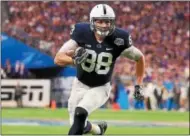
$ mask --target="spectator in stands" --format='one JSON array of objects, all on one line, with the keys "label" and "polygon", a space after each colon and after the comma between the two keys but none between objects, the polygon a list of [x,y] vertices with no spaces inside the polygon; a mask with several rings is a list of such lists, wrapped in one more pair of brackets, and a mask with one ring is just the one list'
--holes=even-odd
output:
[{"label": "spectator in stands", "polygon": [[7,76],[3,68],[1,67],[0,66],[1,70],[1,79],[5,79]]},{"label": "spectator in stands", "polygon": [[129,104],[130,111],[131,110],[135,109],[134,108],[134,104],[135,102],[134,99],[134,85],[132,81],[130,79],[129,81],[125,83],[125,87],[128,94]]},{"label": "spectator in stands", "polygon": [[23,107],[22,98],[23,92],[23,88],[21,87],[19,82],[17,82],[17,84],[15,88],[15,100],[17,104],[18,109],[19,108],[22,108]]},{"label": "spectator in stands", "polygon": [[188,98],[189,84],[189,80],[188,79],[190,78],[187,78],[184,84],[183,82],[180,87],[180,101],[179,99],[180,103],[179,101],[180,105],[180,111],[182,112],[186,111],[186,107],[188,107],[185,105],[188,105],[188,100],[187,102]]},{"label": "spectator in stands", "polygon": [[146,109],[149,110],[156,110],[157,108],[157,101],[156,97],[154,93],[156,88],[156,85],[154,83],[150,82],[148,84],[147,82],[145,89],[144,87],[145,97],[145,101]]},{"label": "spectator in stands", "polygon": [[17,78],[15,79],[20,78],[20,70],[21,62],[20,61],[16,61],[15,65],[14,70],[13,78]]},{"label": "spectator in stands", "polygon": [[157,103],[157,108],[158,108],[162,109],[164,105],[163,101],[163,97],[164,93],[166,90],[162,83],[162,80],[158,80],[156,86],[155,84],[154,95],[155,96]]},{"label": "spectator in stands", "polygon": [[173,106],[174,104],[174,82],[170,80],[172,78],[168,76],[170,75],[165,75],[165,78],[163,84],[166,89],[168,93],[167,108],[167,110],[170,110],[174,108]]},{"label": "spectator in stands", "polygon": [[7,59],[5,65],[4,70],[7,76],[7,78],[12,78],[13,76],[13,68],[12,67],[9,59]]},{"label": "spectator in stands", "polygon": [[20,64],[19,78],[25,79],[28,78],[32,77],[32,74],[28,71],[29,70],[25,68],[25,64],[23,63]]},{"label": "spectator in stands", "polygon": [[16,60],[15,66],[13,70],[12,78],[17,79],[22,78],[20,79],[24,79],[32,77],[31,73],[27,70],[29,69],[26,69],[24,63],[23,63],[18,60],[17,62]]},{"label": "spectator in stands", "polygon": [[114,79],[112,82],[112,89],[110,97],[110,103],[112,104],[117,103],[118,97],[118,92],[119,94],[118,90],[119,92],[118,88],[119,89],[118,87],[120,83],[121,85],[121,81],[118,76],[118,75],[115,74],[113,79]]},{"label": "spectator in stands", "polygon": [[180,89],[181,87],[180,82],[178,78],[177,77],[174,81],[174,90],[173,88],[174,92],[174,98],[175,108],[177,111],[180,107],[180,96],[181,94]]}]

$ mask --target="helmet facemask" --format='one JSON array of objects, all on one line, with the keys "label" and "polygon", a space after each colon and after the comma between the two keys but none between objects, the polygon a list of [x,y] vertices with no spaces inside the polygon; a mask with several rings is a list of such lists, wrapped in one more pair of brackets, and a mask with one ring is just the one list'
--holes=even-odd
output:
[{"label": "helmet facemask", "polygon": [[[108,17],[104,18],[100,17],[102,18],[92,18],[90,23],[91,25],[90,24],[92,31],[96,32],[99,36],[104,37],[105,37],[112,34],[115,29],[115,18],[112,18]],[[102,27],[96,26],[95,21],[97,20],[104,20],[109,21],[110,25],[109,27],[104,27],[106,28]]]}]

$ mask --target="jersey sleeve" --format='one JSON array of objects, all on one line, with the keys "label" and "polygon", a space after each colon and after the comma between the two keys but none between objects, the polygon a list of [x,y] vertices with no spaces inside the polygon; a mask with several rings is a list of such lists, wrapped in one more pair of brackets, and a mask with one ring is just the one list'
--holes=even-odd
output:
[{"label": "jersey sleeve", "polygon": [[126,49],[134,45],[133,44],[132,38],[129,32],[125,31],[124,30],[122,36],[124,39],[124,48]]},{"label": "jersey sleeve", "polygon": [[128,48],[134,45],[133,44],[133,43],[131,35],[128,33],[127,37],[126,35],[125,43],[125,47]]},{"label": "jersey sleeve", "polygon": [[128,48],[132,46],[133,46],[133,44],[131,36],[129,32],[125,30],[121,29],[117,28],[119,29],[116,29],[115,36],[116,38],[114,40],[114,44],[119,47],[119,48],[123,50]]},{"label": "jersey sleeve", "polygon": [[120,28],[116,28],[114,35],[114,39],[112,40],[114,40],[114,44],[116,45],[118,52],[118,53],[120,56],[122,52],[126,49],[131,48],[129,47],[133,46],[132,38],[131,37],[130,33],[126,30]]},{"label": "jersey sleeve", "polygon": [[73,25],[71,29],[70,34],[71,39],[72,39],[78,43],[79,44],[83,41],[80,39],[83,39],[82,35],[83,36],[82,30],[79,24],[74,24],[76,25]]}]

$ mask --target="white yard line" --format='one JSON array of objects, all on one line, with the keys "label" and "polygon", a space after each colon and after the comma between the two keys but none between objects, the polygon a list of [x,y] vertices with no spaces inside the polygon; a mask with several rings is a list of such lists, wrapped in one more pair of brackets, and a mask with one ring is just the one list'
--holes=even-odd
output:
[{"label": "white yard line", "polygon": [[[110,126],[127,127],[187,127],[187,128],[189,127],[189,123],[187,122],[159,122],[153,121],[155,122],[145,121],[129,121],[111,120],[105,120],[108,124]],[[40,126],[69,126],[69,121],[67,120],[53,120],[47,119],[49,120],[41,119],[43,120],[37,119],[2,119],[2,125],[19,125]],[[92,122],[98,122],[102,120],[100,120],[92,120]]]}]

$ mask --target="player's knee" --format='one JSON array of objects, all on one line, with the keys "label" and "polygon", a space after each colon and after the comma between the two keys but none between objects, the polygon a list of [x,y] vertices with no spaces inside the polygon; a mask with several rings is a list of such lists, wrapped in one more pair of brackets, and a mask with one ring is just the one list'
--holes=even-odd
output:
[{"label": "player's knee", "polygon": [[88,115],[88,113],[84,108],[80,107],[76,107],[75,112],[75,117],[77,117],[81,119],[84,119],[85,120]]}]

